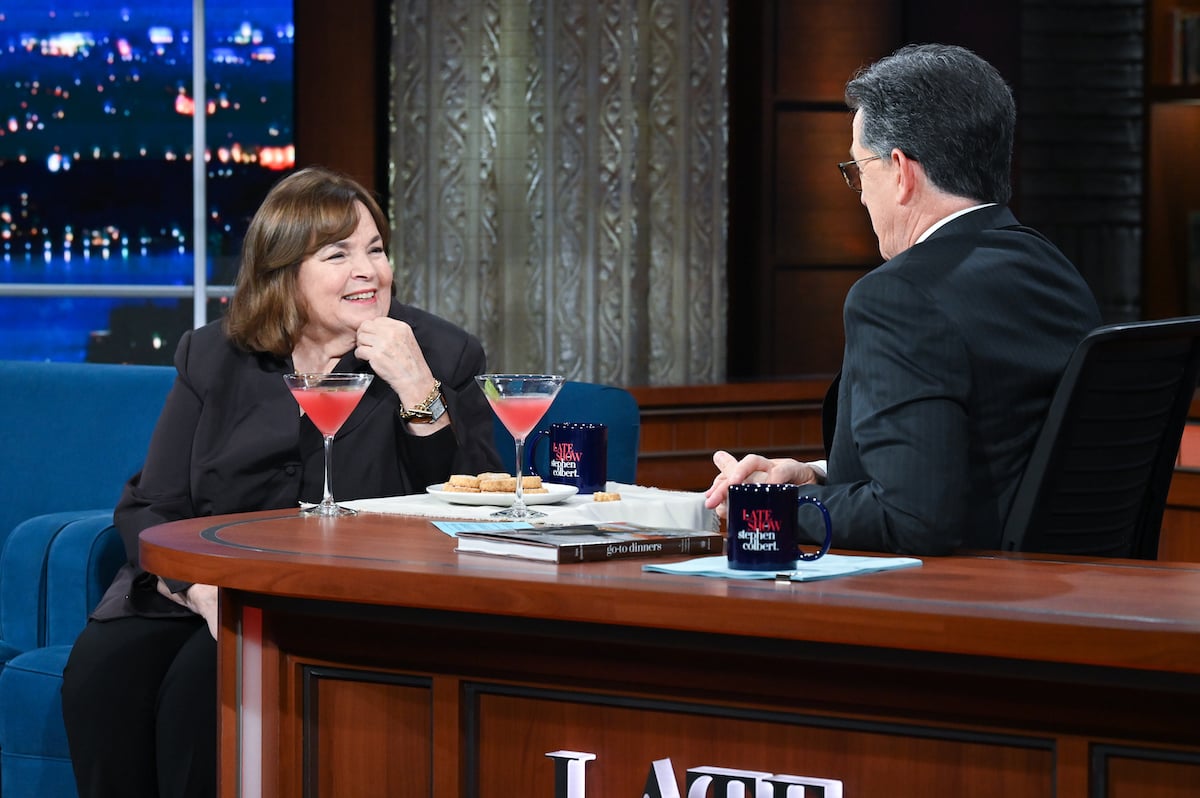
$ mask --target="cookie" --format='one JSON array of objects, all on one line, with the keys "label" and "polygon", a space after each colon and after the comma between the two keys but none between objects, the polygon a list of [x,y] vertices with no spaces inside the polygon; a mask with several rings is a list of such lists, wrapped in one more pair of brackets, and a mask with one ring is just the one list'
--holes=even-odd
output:
[{"label": "cookie", "polygon": [[477,487],[473,487],[453,484],[449,481],[443,485],[443,492],[470,493],[480,493],[480,489]]},{"label": "cookie", "polygon": [[446,484],[455,486],[479,489],[480,478],[478,476],[461,474],[453,474]]},{"label": "cookie", "polygon": [[[480,491],[485,492],[516,492],[516,478],[511,476],[505,476],[501,478],[481,478],[479,483]],[[542,487],[540,476],[527,476],[522,479],[523,490],[528,490]]]},{"label": "cookie", "polygon": [[481,477],[479,484],[481,492],[514,492],[516,484],[515,477],[509,476],[500,477],[492,476],[490,477]]},{"label": "cookie", "polygon": [[607,502],[620,501],[621,497],[620,493],[614,492],[607,492],[599,491],[592,494],[593,500],[595,502]]}]

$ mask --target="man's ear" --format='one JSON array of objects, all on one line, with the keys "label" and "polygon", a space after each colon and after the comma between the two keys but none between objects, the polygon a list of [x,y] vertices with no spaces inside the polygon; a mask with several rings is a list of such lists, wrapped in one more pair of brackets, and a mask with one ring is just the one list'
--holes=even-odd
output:
[{"label": "man's ear", "polygon": [[913,199],[914,195],[925,188],[928,181],[921,164],[915,160],[910,158],[897,148],[891,152],[892,164],[894,168],[896,183],[895,189],[897,202],[901,205],[909,204]]}]

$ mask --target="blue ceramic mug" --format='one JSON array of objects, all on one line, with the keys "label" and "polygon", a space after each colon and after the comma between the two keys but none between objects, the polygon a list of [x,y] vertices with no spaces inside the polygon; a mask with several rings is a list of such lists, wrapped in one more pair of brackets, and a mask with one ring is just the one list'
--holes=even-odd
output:
[{"label": "blue ceramic mug", "polygon": [[[560,422],[552,424],[549,430],[539,430],[529,439],[529,469],[547,482],[577,486],[580,494],[590,494],[604,490],[607,482],[607,427],[602,423]],[[537,447],[542,438],[549,436],[548,466],[543,469],[538,467]]]},{"label": "blue ceramic mug", "polygon": [[[818,499],[800,494],[800,486],[791,484],[746,484],[731,485],[728,490],[727,537],[726,547],[729,567],[736,570],[786,571],[795,569],[799,561],[810,561],[818,559],[827,553],[832,543],[832,525],[828,510]],[[825,532],[823,542],[817,551],[805,552],[800,549],[798,513],[804,504],[814,505],[822,514]]]}]

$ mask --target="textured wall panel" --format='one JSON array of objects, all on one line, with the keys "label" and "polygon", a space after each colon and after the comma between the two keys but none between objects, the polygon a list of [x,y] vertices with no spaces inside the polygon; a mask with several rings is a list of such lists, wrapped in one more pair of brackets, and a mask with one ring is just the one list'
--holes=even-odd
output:
[{"label": "textured wall panel", "polygon": [[628,385],[721,382],[725,375],[725,275],[727,139],[726,12],[722,0],[398,0],[393,16],[390,199],[395,228],[394,256],[399,297],[465,325],[484,339],[492,369],[513,371],[554,370],[576,379]]}]

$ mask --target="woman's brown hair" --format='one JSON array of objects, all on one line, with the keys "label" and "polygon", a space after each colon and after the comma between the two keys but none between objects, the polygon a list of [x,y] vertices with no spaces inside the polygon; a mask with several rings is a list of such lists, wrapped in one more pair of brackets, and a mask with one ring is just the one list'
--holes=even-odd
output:
[{"label": "woman's brown hair", "polygon": [[390,235],[388,223],[379,205],[367,190],[349,177],[321,167],[309,167],[285,177],[272,188],[250,222],[243,244],[235,293],[224,321],[226,333],[235,344],[250,351],[268,352],[281,357],[289,356],[308,318],[297,289],[299,268],[302,261],[322,247],[348,238],[358,225],[357,202],[362,202],[374,220],[386,252]]}]

